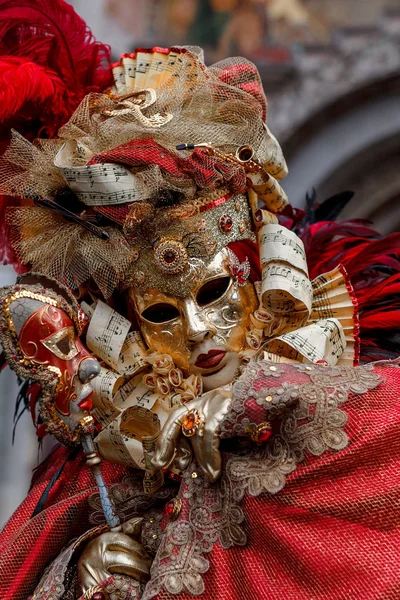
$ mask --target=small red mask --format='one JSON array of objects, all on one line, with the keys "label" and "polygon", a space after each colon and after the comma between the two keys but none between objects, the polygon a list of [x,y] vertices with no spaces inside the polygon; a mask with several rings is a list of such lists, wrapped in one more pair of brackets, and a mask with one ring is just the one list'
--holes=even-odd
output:
[{"label": "small red mask", "polygon": [[74,378],[78,377],[79,367],[82,361],[89,358],[93,358],[76,335],[74,325],[70,318],[62,309],[49,305],[45,305],[27,318],[19,334],[19,343],[24,356],[34,364],[53,367],[59,376],[59,382],[55,399],[55,405],[60,414],[69,416],[71,402],[77,401],[77,395],[74,388]]}]

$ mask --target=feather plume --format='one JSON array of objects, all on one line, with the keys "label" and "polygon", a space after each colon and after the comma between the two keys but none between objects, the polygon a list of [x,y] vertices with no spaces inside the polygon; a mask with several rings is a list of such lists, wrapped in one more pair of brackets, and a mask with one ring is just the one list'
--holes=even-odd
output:
[{"label": "feather plume", "polygon": [[[110,61],[109,47],[97,42],[83,20],[77,15],[72,7],[62,0],[0,0],[0,99],[2,95],[0,122],[8,124],[9,119],[13,119],[12,125],[26,134],[23,126],[34,129],[30,138],[38,134],[54,135],[59,127],[67,120],[83,97],[91,91],[102,91],[111,84]],[[44,110],[51,101],[51,111]]]},{"label": "feather plume", "polygon": [[305,246],[311,279],[331,269],[339,263],[343,264],[350,277],[358,301],[361,347],[360,358],[362,362],[394,358],[400,354],[400,233],[393,233],[384,238],[371,228],[365,221],[350,220],[339,223],[326,221],[307,225],[301,234]]}]

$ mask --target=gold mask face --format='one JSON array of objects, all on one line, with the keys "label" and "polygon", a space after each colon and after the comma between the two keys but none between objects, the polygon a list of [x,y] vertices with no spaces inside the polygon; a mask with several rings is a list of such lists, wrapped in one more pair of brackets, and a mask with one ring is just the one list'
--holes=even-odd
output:
[{"label": "gold mask face", "polygon": [[227,250],[222,250],[204,267],[202,280],[194,285],[188,294],[183,298],[167,295],[157,289],[130,288],[129,294],[139,320],[143,336],[151,351],[170,354],[181,368],[202,377],[204,390],[211,390],[231,382],[240,363],[238,353],[245,349],[246,329],[248,325],[249,315],[257,309],[258,303],[253,285],[248,283],[242,287],[238,286],[231,274]]}]

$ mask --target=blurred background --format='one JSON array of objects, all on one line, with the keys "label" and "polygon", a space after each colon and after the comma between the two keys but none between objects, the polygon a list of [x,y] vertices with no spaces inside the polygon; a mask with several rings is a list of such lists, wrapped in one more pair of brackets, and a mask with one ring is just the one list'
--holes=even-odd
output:
[{"label": "blurred background", "polygon": [[[322,200],[343,190],[354,190],[355,196],[341,214],[341,218],[368,218],[382,235],[400,229],[400,0],[255,0],[71,0],[70,2],[87,23],[97,38],[111,46],[114,60],[137,47],[196,45],[204,47],[207,65],[230,56],[244,56],[257,64],[268,100],[268,125],[282,145],[289,167],[289,176],[282,182],[291,203],[299,207],[304,206],[306,193],[315,188],[318,198]],[[1,427],[0,445],[2,460],[0,466],[0,524],[6,520],[27,492],[32,469],[38,461],[37,443],[29,414],[25,414],[18,425],[15,446],[11,445],[14,407],[18,388],[14,377],[8,368],[1,376],[2,395],[10,400],[0,403]],[[0,286],[13,281],[14,273],[3,266],[0,271]]]}]

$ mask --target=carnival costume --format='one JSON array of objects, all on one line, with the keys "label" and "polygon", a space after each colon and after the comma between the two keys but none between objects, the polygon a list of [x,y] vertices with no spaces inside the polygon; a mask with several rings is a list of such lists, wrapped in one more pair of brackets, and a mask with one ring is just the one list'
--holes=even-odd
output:
[{"label": "carnival costume", "polygon": [[199,47],[138,49],[110,67],[108,48],[97,43],[72,8],[61,1],[0,1],[0,114],[4,151],[0,161],[3,261],[12,262],[20,273],[16,285],[1,289],[0,335],[6,361],[25,383],[23,393],[41,438],[50,433],[61,443],[36,471],[29,495],[4,528],[1,541],[1,599],[20,600],[151,598],[286,598],[290,599],[397,598],[400,592],[396,563],[399,557],[399,484],[400,464],[397,351],[399,268],[398,233],[382,239],[362,221],[330,222],[350,196],[342,194],[319,205],[309,197],[307,211],[292,209],[279,182],[288,172],[280,146],[266,125],[266,102],[257,68],[245,59],[229,59],[207,68]]}]

